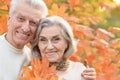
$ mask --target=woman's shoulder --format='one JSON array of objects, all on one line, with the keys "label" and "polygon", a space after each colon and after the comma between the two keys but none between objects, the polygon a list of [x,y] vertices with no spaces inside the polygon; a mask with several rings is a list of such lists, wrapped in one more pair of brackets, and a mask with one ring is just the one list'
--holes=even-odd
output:
[{"label": "woman's shoulder", "polygon": [[74,69],[78,69],[83,70],[87,68],[80,62],[69,61],[70,64]]},{"label": "woman's shoulder", "polygon": [[82,66],[84,66],[83,63],[79,62],[76,62],[69,60],[69,63],[73,65]]}]

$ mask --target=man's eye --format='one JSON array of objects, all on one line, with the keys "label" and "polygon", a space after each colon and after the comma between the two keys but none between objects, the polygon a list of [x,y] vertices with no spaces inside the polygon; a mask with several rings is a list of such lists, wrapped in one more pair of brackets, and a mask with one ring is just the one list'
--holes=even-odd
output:
[{"label": "man's eye", "polygon": [[25,20],[24,18],[20,17],[17,19],[22,22]]},{"label": "man's eye", "polygon": [[36,22],[30,21],[30,25],[33,26],[38,26],[38,23]]}]

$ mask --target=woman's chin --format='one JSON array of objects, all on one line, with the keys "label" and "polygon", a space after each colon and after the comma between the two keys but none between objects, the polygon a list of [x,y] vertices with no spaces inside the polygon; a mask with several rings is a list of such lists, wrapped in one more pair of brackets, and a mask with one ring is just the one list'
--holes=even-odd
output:
[{"label": "woman's chin", "polygon": [[58,62],[56,60],[52,59],[48,59],[49,62],[53,63],[54,62]]}]

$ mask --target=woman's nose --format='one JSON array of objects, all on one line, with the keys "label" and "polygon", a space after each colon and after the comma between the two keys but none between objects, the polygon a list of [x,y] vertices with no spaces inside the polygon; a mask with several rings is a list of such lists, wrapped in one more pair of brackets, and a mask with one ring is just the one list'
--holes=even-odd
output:
[{"label": "woman's nose", "polygon": [[48,42],[47,49],[53,49],[54,47],[53,43],[52,42]]}]

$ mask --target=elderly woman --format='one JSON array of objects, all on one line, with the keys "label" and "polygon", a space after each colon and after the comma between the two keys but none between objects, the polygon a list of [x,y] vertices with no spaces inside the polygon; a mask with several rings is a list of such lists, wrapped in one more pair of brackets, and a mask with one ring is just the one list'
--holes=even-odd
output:
[{"label": "elderly woman", "polygon": [[[41,60],[42,60],[43,55],[45,55],[47,57],[51,67],[51,65],[56,65],[56,74],[59,78],[59,80],[65,79],[66,80],[96,80],[96,73],[94,68],[86,68],[82,63],[78,62],[74,62],[69,60],[69,58],[76,50],[76,46],[74,42],[74,38],[72,30],[68,22],[62,18],[57,16],[52,16],[41,20],[41,22],[38,28],[36,33],[35,38],[33,41],[32,46],[32,51],[33,55]],[[81,75],[82,73],[82,77]]]}]

